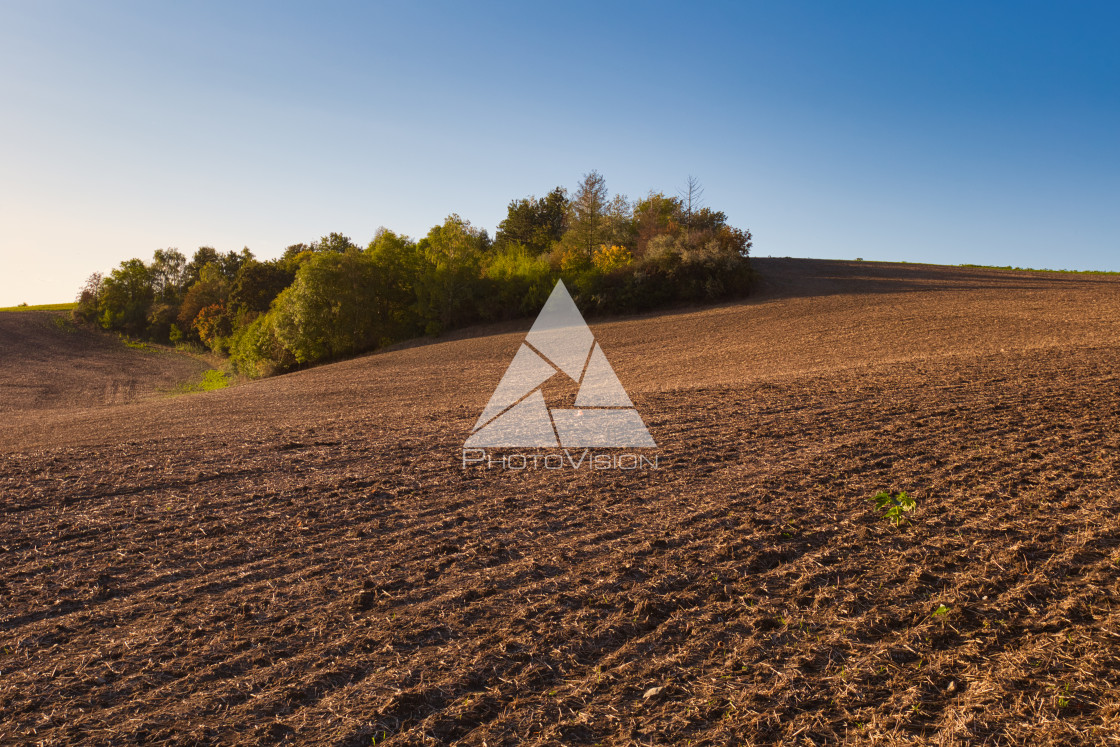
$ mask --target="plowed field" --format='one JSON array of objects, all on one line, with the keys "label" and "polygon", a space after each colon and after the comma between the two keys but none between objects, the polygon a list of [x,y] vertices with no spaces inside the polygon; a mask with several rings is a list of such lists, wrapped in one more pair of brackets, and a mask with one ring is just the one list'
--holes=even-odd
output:
[{"label": "plowed field", "polygon": [[[462,468],[460,448],[532,321],[488,327],[220,391],[104,405],[96,380],[58,406],[8,405],[0,429],[0,742],[39,744],[633,744],[1100,744],[1120,739],[1120,277],[760,258],[760,292],[743,303],[588,321],[659,447],[657,470]],[[867,500],[879,490],[904,490],[918,501],[909,524],[893,527]],[[75,366],[74,354],[61,347],[42,372]]]}]

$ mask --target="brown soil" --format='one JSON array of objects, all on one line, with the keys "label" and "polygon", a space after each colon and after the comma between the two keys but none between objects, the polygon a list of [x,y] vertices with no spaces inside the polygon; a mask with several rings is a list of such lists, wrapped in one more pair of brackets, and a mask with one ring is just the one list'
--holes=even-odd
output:
[{"label": "brown soil", "polygon": [[[111,744],[486,744],[1093,744],[1120,739],[1119,493],[1120,463],[1120,278],[800,260],[756,260],[766,279],[759,295],[744,303],[592,323],[592,327],[660,447],[658,471],[507,471],[460,468],[460,447],[530,323],[488,328],[218,392],[91,409],[77,407],[7,413],[0,428],[0,742]],[[919,501],[911,525],[894,528],[866,500],[880,489],[906,490]]]},{"label": "brown soil", "polygon": [[68,312],[20,311],[0,313],[0,416],[22,412],[122,404],[148,398],[173,390],[181,384],[197,379],[209,366],[202,359],[183,354],[163,346],[148,345],[141,348],[128,347],[118,336],[84,325],[74,325]]}]

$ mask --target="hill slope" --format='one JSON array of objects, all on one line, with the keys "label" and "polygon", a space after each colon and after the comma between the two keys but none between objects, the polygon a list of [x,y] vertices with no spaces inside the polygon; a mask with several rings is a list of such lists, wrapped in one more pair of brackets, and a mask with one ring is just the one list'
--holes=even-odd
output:
[{"label": "hill slope", "polygon": [[[1120,737],[1112,680],[1120,660],[1115,564],[1120,558],[1120,374],[1120,282],[1112,278],[805,260],[758,260],[767,285],[746,303],[591,323],[593,330],[659,445],[660,469],[640,471],[462,469],[458,450],[529,325],[497,326],[209,394],[106,408],[14,413],[0,425],[2,647],[0,741],[197,743],[534,744],[937,742],[1067,743]],[[877,517],[867,499],[879,489],[905,489],[919,501],[912,525],[896,529]]]},{"label": "hill slope", "polygon": [[[1032,351],[1065,351],[1120,344],[1120,276],[1052,274],[919,265],[791,259],[755,259],[764,279],[759,294],[745,301],[697,310],[677,310],[619,319],[589,320],[599,341],[630,395],[723,386],[738,386],[901,365],[920,367],[924,362],[977,358]],[[444,340],[421,340],[398,349],[304,371],[165,406],[158,402],[86,414],[79,410],[10,418],[9,435],[28,445],[50,444],[64,423],[103,429],[106,436],[123,433],[210,433],[256,425],[288,426],[362,416],[391,424],[404,419],[443,417],[449,412],[472,413],[456,435],[464,435],[491,394],[532,320],[462,331]],[[76,439],[100,438],[75,432]]]},{"label": "hill slope", "polygon": [[31,310],[0,313],[0,413],[91,407],[132,402],[197,378],[208,366],[200,360],[162,348],[148,346],[143,349],[128,347],[116,336],[71,323],[67,313]]}]

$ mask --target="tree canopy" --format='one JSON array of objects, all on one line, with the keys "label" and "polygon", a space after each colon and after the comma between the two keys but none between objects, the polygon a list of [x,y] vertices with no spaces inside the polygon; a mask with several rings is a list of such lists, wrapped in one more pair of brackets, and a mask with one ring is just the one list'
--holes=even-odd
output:
[{"label": "tree canopy", "polygon": [[586,173],[572,195],[559,185],[543,195],[511,200],[494,237],[454,213],[418,240],[381,228],[364,249],[339,232],[287,246],[276,260],[257,260],[248,248],[222,253],[213,247],[201,246],[190,259],[173,247],[156,250],[150,262],[128,259],[104,276],[95,272],[80,290],[75,315],[110,329],[163,342],[202,345],[229,356],[233,366],[246,375],[257,376],[364,351],[421,334],[432,334],[473,323],[531,315],[540,309],[558,279],[562,277],[586,314],[641,311],[666,304],[711,301],[747,293],[753,276],[749,264],[751,232],[728,225],[726,213],[701,205],[702,186],[692,176],[678,197],[652,191],[637,202],[608,192],[606,180],[597,170]]}]

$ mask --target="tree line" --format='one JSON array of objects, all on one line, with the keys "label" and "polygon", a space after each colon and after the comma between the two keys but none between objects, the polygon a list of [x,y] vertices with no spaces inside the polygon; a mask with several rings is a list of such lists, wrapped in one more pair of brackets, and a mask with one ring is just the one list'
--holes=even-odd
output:
[{"label": "tree line", "polygon": [[724,213],[700,205],[700,185],[692,178],[678,197],[653,192],[634,202],[609,193],[602,175],[592,170],[571,194],[559,186],[543,196],[512,200],[493,238],[454,213],[417,241],[381,227],[365,248],[339,233],[287,247],[277,260],[259,260],[249,251],[221,253],[211,247],[200,247],[190,259],[174,248],[157,250],[150,262],[128,259],[105,276],[95,272],[80,290],[75,316],[113,331],[161,342],[204,345],[228,357],[237,372],[257,377],[365,351],[413,337],[476,323],[532,315],[542,306],[558,278],[562,278],[585,313],[633,312],[681,302],[710,301],[747,294],[753,276],[748,257],[752,243],[751,232],[730,226]]}]

